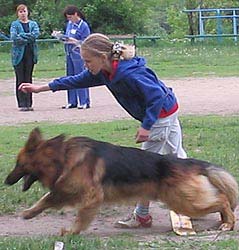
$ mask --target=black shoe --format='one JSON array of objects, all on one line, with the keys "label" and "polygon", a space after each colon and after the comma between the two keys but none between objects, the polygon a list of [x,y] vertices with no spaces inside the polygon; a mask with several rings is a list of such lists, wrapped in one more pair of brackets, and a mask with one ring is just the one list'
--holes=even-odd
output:
[{"label": "black shoe", "polygon": [[78,107],[76,106],[78,105],[68,104],[66,106],[62,106],[62,109],[70,109]]}]

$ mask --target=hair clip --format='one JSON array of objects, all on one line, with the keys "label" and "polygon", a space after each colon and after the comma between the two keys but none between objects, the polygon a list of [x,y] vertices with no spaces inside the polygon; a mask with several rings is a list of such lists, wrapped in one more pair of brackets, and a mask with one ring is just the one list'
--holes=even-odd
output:
[{"label": "hair clip", "polygon": [[112,47],[112,54],[115,59],[119,59],[122,53],[122,46],[119,42],[115,42]]}]

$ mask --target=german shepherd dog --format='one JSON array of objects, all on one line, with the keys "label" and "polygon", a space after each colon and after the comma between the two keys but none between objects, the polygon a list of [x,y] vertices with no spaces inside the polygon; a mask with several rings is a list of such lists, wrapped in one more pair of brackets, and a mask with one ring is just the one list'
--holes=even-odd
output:
[{"label": "german shepherd dog", "polygon": [[233,230],[235,222],[234,210],[237,204],[238,192],[238,185],[235,179],[225,170],[208,162],[195,159],[180,159],[171,155],[164,156],[139,149],[130,147],[117,146],[106,142],[97,141],[86,137],[74,137],[67,140],[63,134],[49,140],[44,140],[39,129],[35,128],[30,134],[25,146],[20,150],[15,167],[6,178],[5,183],[11,186],[23,178],[23,191],[27,191],[36,180],[40,182],[51,191],[46,194],[30,208],[22,212],[23,219],[32,218],[49,208],[60,209],[65,206],[72,206],[77,208],[77,213],[75,221],[70,230],[63,229],[61,234],[77,234],[86,229],[93,219],[102,203],[121,203],[127,201],[136,201],[144,199],[153,201],[160,201],[166,204],[168,208],[180,214],[195,218],[214,212],[220,212],[222,220],[220,230]]}]

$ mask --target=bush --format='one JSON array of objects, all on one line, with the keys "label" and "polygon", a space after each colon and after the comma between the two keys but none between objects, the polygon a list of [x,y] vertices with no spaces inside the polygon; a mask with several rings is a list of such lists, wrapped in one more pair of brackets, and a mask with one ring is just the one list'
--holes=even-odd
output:
[{"label": "bush", "polygon": [[0,18],[0,28],[1,26],[0,31],[2,32],[6,35],[9,36],[10,30],[10,26],[12,21],[17,19],[15,15],[12,15],[8,16],[4,16]]}]

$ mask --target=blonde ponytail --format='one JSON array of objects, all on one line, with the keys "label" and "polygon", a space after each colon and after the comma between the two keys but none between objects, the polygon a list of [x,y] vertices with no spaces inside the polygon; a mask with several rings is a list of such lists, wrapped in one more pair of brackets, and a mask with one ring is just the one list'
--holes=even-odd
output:
[{"label": "blonde ponytail", "polygon": [[95,56],[99,56],[103,54],[107,55],[109,59],[118,60],[127,60],[132,59],[135,55],[135,46],[122,44],[118,42],[113,43],[108,37],[102,34],[98,33],[93,33],[86,38],[80,46],[82,51],[83,50],[88,50],[91,54]]}]

